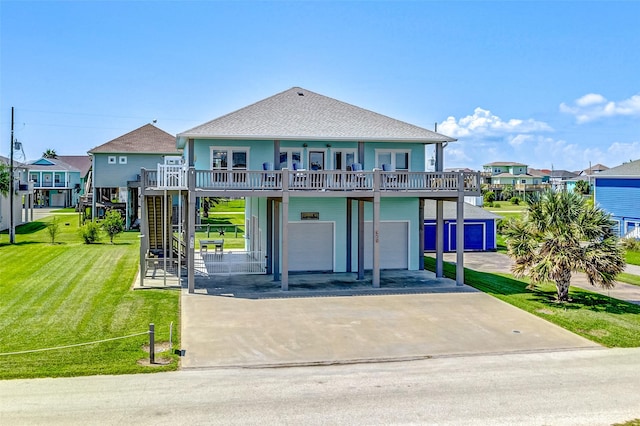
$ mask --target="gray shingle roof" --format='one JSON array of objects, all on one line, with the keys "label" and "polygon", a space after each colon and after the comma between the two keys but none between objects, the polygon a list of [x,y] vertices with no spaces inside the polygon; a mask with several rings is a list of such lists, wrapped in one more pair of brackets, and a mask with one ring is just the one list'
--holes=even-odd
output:
[{"label": "gray shingle roof", "polygon": [[489,164],[484,164],[483,167],[496,166],[528,166],[525,164],[514,162],[506,162],[496,161],[498,162],[487,163]]},{"label": "gray shingle roof", "polygon": [[180,154],[176,146],[176,141],[175,137],[151,124],[147,124],[139,128],[88,151],[90,154],[101,153],[128,153],[132,154],[139,153],[144,154],[148,153],[167,154]]},{"label": "gray shingle roof", "polygon": [[92,166],[91,157],[87,155],[81,156],[76,155],[70,156],[65,156],[59,155],[57,158],[70,165],[80,170],[81,175],[82,177],[86,176],[89,170]]},{"label": "gray shingle roof", "polygon": [[602,177],[617,177],[621,176],[634,177],[640,177],[640,160],[636,160],[631,162],[630,162],[605,170],[593,175],[596,179]]},{"label": "gray shingle roof", "polygon": [[[464,205],[464,219],[500,219],[502,217],[484,209],[465,202]],[[443,206],[443,215],[445,220],[455,220],[457,215],[457,202],[444,201]],[[425,200],[425,210],[424,219],[436,219],[436,200]]]},{"label": "gray shingle roof", "polygon": [[52,165],[46,164],[33,164],[40,161],[44,158],[40,158],[40,159],[32,161],[27,164],[27,168],[30,170],[36,170],[41,171],[45,170],[54,171],[61,171],[80,172],[80,169],[70,164],[69,164],[58,158],[48,158],[44,159]]},{"label": "gray shingle roof", "polygon": [[348,140],[371,141],[426,142],[450,142],[456,140],[447,136],[324,96],[299,87],[295,87],[186,131],[178,134],[178,138],[211,138],[285,140]]}]

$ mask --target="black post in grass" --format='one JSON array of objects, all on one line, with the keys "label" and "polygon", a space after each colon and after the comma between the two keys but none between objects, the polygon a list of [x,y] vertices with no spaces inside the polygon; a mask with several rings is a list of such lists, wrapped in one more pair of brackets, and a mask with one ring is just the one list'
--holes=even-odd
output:
[{"label": "black post in grass", "polygon": [[150,323],[149,326],[149,355],[150,363],[153,364],[155,363],[155,346],[154,342],[155,340],[154,323]]}]

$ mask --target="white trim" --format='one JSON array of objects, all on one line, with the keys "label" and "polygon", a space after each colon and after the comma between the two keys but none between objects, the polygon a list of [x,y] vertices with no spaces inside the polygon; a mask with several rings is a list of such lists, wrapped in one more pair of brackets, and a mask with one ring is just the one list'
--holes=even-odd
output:
[{"label": "white trim", "polygon": [[107,163],[110,164],[117,164],[117,157],[115,156],[108,156],[107,159]]},{"label": "white trim", "polygon": [[[448,224],[449,232],[448,251],[454,251],[452,242],[456,242],[455,233],[452,238],[453,228],[452,224],[457,226],[457,220],[451,220],[444,225],[447,226]],[[482,225],[482,250],[486,251],[486,222],[463,222],[464,225],[478,225],[478,224]],[[466,237],[466,228],[464,234]],[[465,249],[463,246],[463,252]]]},{"label": "white trim", "polygon": [[118,160],[118,164],[127,164],[127,156],[119,156]]}]

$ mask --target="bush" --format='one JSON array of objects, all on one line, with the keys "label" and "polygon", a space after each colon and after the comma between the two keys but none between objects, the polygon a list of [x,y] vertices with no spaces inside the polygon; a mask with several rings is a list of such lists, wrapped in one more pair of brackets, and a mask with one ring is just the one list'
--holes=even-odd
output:
[{"label": "bush", "polygon": [[514,196],[510,198],[510,203],[514,205],[519,205],[520,203],[520,199],[518,197]]},{"label": "bush", "polygon": [[640,252],[640,240],[633,238],[624,238],[620,240],[620,245],[626,250],[632,251],[636,251]]},{"label": "bush", "polygon": [[91,244],[100,240],[100,227],[95,221],[91,221],[86,223],[86,224],[79,228],[79,233],[83,240],[85,244]]},{"label": "bush", "polygon": [[483,198],[484,202],[487,203],[491,203],[495,201],[496,201],[496,196],[494,192],[492,191],[488,191],[484,193]]}]

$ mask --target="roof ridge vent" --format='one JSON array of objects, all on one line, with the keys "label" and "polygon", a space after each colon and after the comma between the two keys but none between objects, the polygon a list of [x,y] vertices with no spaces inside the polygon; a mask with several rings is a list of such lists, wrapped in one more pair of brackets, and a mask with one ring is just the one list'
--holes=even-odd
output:
[{"label": "roof ridge vent", "polygon": [[297,94],[299,96],[304,96],[304,93],[302,91],[298,91]]}]

